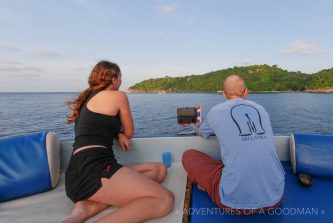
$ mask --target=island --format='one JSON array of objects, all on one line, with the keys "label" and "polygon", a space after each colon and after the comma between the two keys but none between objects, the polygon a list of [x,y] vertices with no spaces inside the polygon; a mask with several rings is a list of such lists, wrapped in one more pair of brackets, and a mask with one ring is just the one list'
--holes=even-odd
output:
[{"label": "island", "polygon": [[280,68],[276,65],[270,66],[265,64],[263,65],[257,65],[236,67],[214,71],[199,75],[192,75],[177,77],[166,76],[162,78],[153,78],[145,80],[134,85],[127,89],[127,92],[136,93],[176,93],[199,92],[220,92],[223,87],[223,83],[226,77],[233,74],[237,74],[245,79],[248,89],[252,92],[322,92],[333,93],[333,68],[322,70],[313,74],[308,74],[300,72],[288,71]]}]

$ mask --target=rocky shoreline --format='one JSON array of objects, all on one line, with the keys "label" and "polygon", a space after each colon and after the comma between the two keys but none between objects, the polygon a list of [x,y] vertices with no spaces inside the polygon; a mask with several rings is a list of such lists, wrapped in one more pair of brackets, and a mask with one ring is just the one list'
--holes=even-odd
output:
[{"label": "rocky shoreline", "polygon": [[[333,87],[326,87],[328,88],[312,89],[307,89],[303,91],[250,91],[250,93],[264,93],[262,94],[269,93],[333,93]],[[128,93],[146,93],[159,94],[178,93],[221,93],[221,91],[214,92],[198,91],[182,91],[168,90],[150,91],[145,91],[130,89],[126,89],[125,92]]]},{"label": "rocky shoreline", "polygon": [[327,88],[313,89],[309,89],[304,92],[315,93],[333,93],[333,87],[325,87]]}]

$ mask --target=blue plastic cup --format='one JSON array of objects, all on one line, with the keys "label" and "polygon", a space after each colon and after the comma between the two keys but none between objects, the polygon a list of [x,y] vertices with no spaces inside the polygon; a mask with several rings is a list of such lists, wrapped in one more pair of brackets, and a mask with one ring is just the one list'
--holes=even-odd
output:
[{"label": "blue plastic cup", "polygon": [[163,152],[162,154],[162,158],[163,162],[167,168],[171,167],[172,157],[172,156],[171,152]]}]

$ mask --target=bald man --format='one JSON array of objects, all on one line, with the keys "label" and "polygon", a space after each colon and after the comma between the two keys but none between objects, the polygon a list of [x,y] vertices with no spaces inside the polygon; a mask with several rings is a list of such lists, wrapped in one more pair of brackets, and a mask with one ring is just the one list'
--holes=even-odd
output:
[{"label": "bald man", "polygon": [[215,134],[219,142],[220,146],[221,160],[216,160],[204,153],[193,149],[187,150],[183,155],[183,165],[193,183],[197,183],[199,188],[207,192],[212,199],[220,208],[224,208],[235,214],[249,214],[261,212],[278,207],[281,201],[284,190],[284,171],[280,161],[276,153],[273,132],[268,114],[263,107],[254,102],[245,99],[249,93],[244,81],[240,76],[235,75],[231,75],[224,81],[223,92],[226,101],[215,106],[209,111],[205,120],[201,125],[199,134],[207,139],[210,135]]}]

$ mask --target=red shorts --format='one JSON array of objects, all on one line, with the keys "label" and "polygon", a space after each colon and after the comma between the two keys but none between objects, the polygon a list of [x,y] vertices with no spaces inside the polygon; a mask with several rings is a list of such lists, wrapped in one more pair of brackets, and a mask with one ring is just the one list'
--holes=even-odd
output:
[{"label": "red shorts", "polygon": [[205,190],[214,202],[216,204],[221,208],[226,209],[232,214],[251,214],[258,213],[262,211],[266,211],[273,208],[277,208],[281,203],[282,199],[276,204],[272,206],[258,209],[254,209],[248,210],[231,208],[221,203],[219,192],[221,175],[222,175],[222,169],[224,166],[223,162],[216,160],[204,153],[193,149],[185,151],[182,158],[182,162],[185,169],[186,170],[191,181],[198,184],[203,190]]}]

